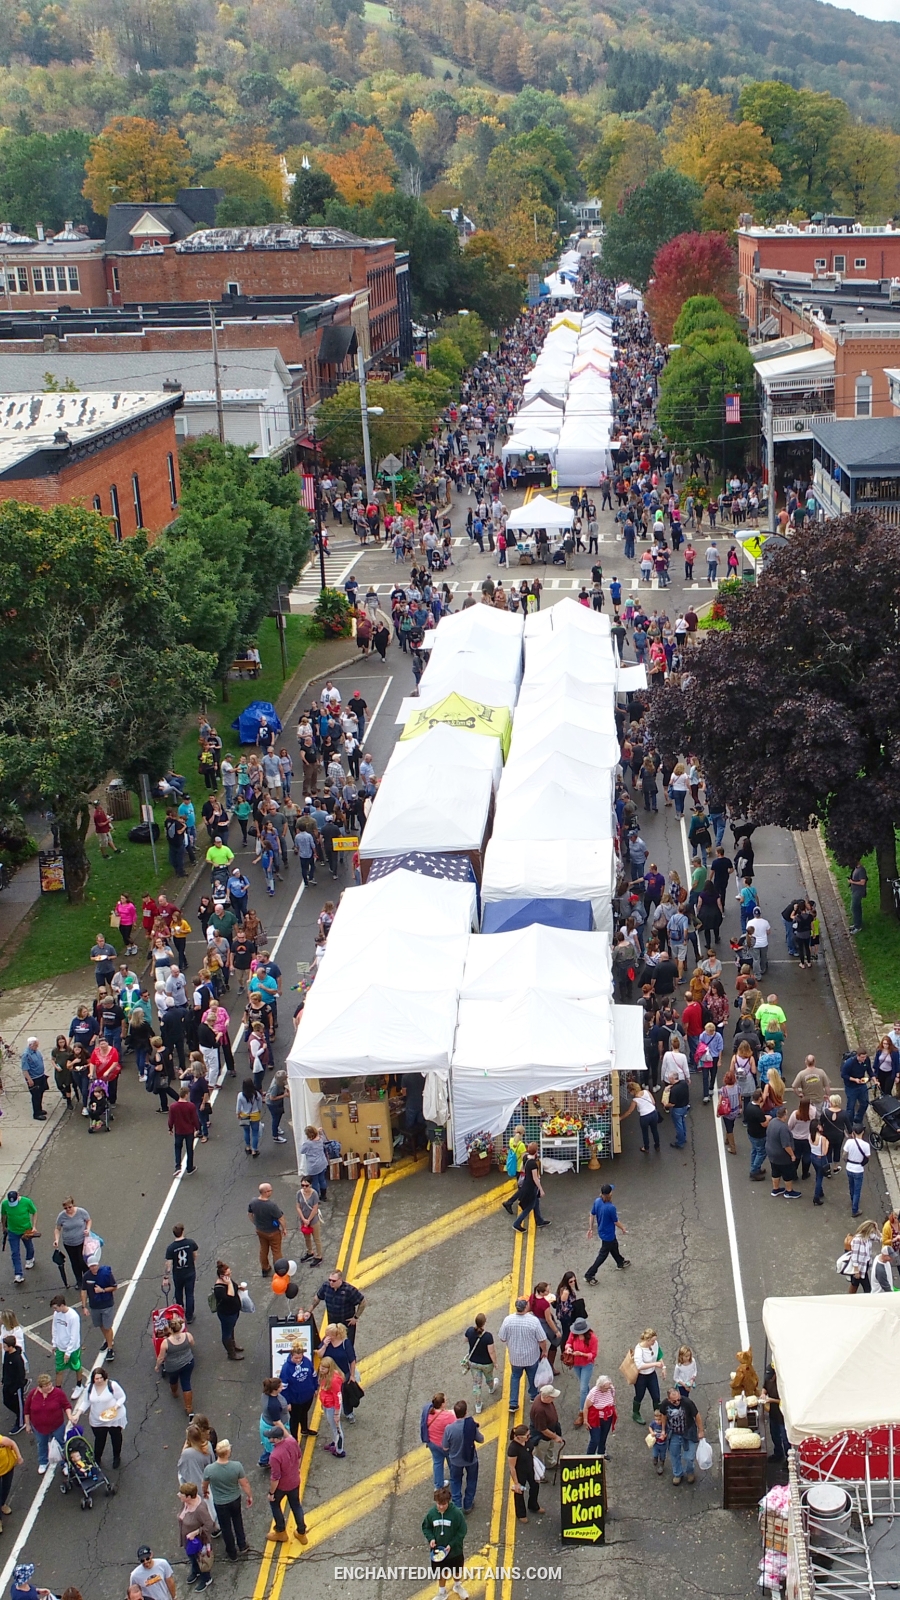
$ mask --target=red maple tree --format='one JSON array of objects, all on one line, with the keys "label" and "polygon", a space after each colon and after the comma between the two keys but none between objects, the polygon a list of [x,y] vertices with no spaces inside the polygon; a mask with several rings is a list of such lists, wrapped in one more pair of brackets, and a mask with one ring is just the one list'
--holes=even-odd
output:
[{"label": "red maple tree", "polygon": [[651,281],[645,299],[656,339],[663,344],[670,343],[674,325],[683,304],[689,297],[703,294],[715,296],[729,313],[737,314],[737,256],[726,234],[719,232],[689,232],[678,235],[661,247],[654,258]]}]

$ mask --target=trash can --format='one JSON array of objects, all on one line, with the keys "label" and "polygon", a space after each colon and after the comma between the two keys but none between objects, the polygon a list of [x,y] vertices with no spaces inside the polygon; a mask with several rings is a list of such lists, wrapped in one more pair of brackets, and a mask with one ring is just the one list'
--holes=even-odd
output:
[{"label": "trash can", "polygon": [[107,811],[113,820],[129,820],[132,815],[132,794],[122,779],[113,779],[107,789]]}]

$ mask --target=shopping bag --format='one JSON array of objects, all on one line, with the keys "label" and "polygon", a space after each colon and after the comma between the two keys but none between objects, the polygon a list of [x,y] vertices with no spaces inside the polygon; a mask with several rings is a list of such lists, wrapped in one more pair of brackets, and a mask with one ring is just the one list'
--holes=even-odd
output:
[{"label": "shopping bag", "polygon": [[618,1369],[628,1384],[634,1385],[637,1381],[638,1375],[638,1369],[634,1359],[633,1351],[631,1348],[626,1354]]},{"label": "shopping bag", "polygon": [[710,1469],[713,1464],[713,1453],[712,1448],[709,1442],[706,1438],[702,1438],[698,1444],[696,1454],[696,1465],[698,1470],[705,1471]]},{"label": "shopping bag", "polygon": [[549,1360],[544,1356],[539,1362],[536,1369],[534,1381],[535,1386],[537,1390],[546,1385],[553,1385],[553,1372]]}]

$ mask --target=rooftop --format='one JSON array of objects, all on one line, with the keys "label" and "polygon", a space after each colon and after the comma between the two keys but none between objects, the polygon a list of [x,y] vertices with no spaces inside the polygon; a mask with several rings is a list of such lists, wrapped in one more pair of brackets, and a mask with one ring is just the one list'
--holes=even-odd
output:
[{"label": "rooftop", "polygon": [[[132,352],[124,360],[121,352],[4,354],[0,368],[0,385],[4,394],[32,393],[45,382],[48,372],[61,384],[70,379],[81,393],[107,393],[111,390],[146,394],[149,388],[182,386],[187,402],[202,403],[214,394],[215,380],[214,364],[211,352],[201,350],[172,352]],[[289,389],[292,377],[277,348],[222,351],[220,361],[223,400],[234,402],[264,401],[276,382]]]},{"label": "rooftop", "polygon": [[821,422],[810,419],[809,427],[815,440],[851,477],[875,471],[892,471],[900,473],[900,417]]},{"label": "rooftop", "polygon": [[895,288],[875,284],[828,286],[817,285],[815,280],[806,279],[802,282],[773,286],[774,299],[795,312],[808,306],[811,312],[818,314],[823,324],[835,328],[845,327],[859,329],[867,325],[900,327],[900,295]]},{"label": "rooftop", "polygon": [[[67,334],[132,334],[139,336],[150,330],[209,327],[209,304],[205,301],[192,302],[149,302],[118,307],[57,309],[13,311],[0,303],[0,340],[28,339],[54,335],[63,340]],[[224,297],[214,304],[218,324],[283,324],[301,316],[301,327],[327,317],[356,298],[356,290],[330,297],[306,295]]]},{"label": "rooftop", "polygon": [[284,224],[271,224],[266,226],[215,228],[202,229],[179,241],[174,248],[180,253],[197,253],[221,251],[262,250],[298,250],[305,246],[320,248],[376,247],[394,243],[392,239],[365,239],[338,228],[326,227],[297,227]]},{"label": "rooftop", "polygon": [[755,225],[751,223],[736,230],[740,236],[751,238],[845,238],[849,236],[881,236],[900,231],[894,228],[890,219],[881,225],[863,225],[848,217],[823,217],[818,219],[814,218],[802,224],[784,223],[768,226]]},{"label": "rooftop", "polygon": [[176,396],[161,390],[138,393],[110,392],[84,394],[34,393],[0,397],[0,475],[7,475],[34,456],[44,453],[58,457],[60,467],[73,447],[95,442],[123,425],[150,416],[154,411],[173,410],[182,403],[180,393]]}]

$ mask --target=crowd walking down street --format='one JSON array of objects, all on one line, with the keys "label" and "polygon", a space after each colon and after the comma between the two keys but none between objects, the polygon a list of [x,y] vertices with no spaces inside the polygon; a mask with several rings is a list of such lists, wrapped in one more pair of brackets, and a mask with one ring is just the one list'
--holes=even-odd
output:
[{"label": "crowd walking down street", "polygon": [[[473,367],[419,466],[420,494],[399,518],[360,495],[358,471],[329,474],[325,499],[361,540],[346,583],[358,620],[353,662],[306,686],[285,725],[242,747],[199,716],[196,773],[180,775],[164,833],[173,881],[136,904],[116,893],[113,834],[100,819],[106,911],[48,1026],[37,1003],[23,1025],[19,1066],[34,1120],[58,1094],[61,1119],[40,1160],[5,1193],[0,1280],[6,1434],[0,1437],[0,1528],[12,1595],[101,1600],[223,1588],[275,1600],[290,1564],[317,1556],[316,1588],[336,1600],[343,1558],[423,1569],[408,1588],[372,1580],[372,1598],[473,1592],[470,1568],[502,1539],[524,1567],[557,1563],[560,1453],[604,1459],[608,1490],[609,1593],[630,1593],[625,1556],[664,1573],[666,1596],[752,1592],[755,1531],[740,1524],[722,1541],[719,1470],[705,1465],[737,1350],[753,1344],[762,1363],[761,1300],[769,1293],[879,1294],[897,1286],[900,1221],[878,1164],[876,1102],[897,1098],[900,1024],[850,1050],[827,980],[828,929],[789,835],[741,816],[715,791],[690,748],[668,748],[649,731],[653,688],[689,672],[703,606],[728,563],[728,530],[757,515],[754,475],[737,472],[716,497],[687,488],[711,463],[678,461],[654,439],[653,410],[663,353],[640,312],[618,314],[614,469],[573,495],[573,532],[512,573],[517,547],[505,527],[525,485],[498,452],[550,314],[537,306]],[[561,1175],[543,1153],[526,1100],[498,1143],[499,1168],[479,1187],[464,1168],[430,1171],[422,1073],[382,1073],[375,1091],[393,1112],[392,1159],[378,1177],[350,1181],[326,1106],[309,1108],[284,1069],[295,1026],[326,955],[341,894],[362,876],[350,841],[364,833],[396,735],[401,702],[415,694],[431,634],[446,613],[482,605],[533,614],[567,597],[608,615],[622,659],[648,666],[648,688],[617,697],[613,967],[615,1001],[640,1015],[644,1067],[619,1085],[621,1154]],[[566,1550],[566,1584],[596,1582],[596,1550]],[[773,1370],[767,1444],[775,1470],[786,1456]],[[586,268],[582,303],[614,313],[613,287]],[[365,1124],[364,1084],[347,1082],[340,1110]],[[853,927],[862,926],[866,874],[851,874]],[[511,1596],[531,1600],[537,1580],[515,1579]]]}]

